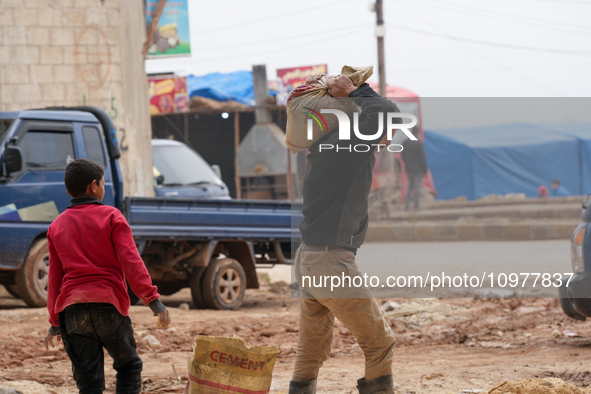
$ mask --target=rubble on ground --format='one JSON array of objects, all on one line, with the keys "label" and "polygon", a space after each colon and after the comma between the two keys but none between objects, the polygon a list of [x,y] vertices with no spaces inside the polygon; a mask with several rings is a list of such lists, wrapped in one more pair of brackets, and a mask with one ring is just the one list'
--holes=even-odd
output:
[{"label": "rubble on ground", "polygon": [[522,382],[510,381],[503,381],[489,391],[488,394],[582,394],[591,393],[590,387],[585,390],[579,388],[558,378],[546,378],[544,379],[527,379]]}]

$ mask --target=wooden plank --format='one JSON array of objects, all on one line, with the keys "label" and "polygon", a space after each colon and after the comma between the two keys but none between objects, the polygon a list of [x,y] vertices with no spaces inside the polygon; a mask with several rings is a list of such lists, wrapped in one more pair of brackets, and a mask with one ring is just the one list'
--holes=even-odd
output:
[{"label": "wooden plank", "polygon": [[239,174],[238,158],[238,151],[240,143],[240,139],[239,116],[239,112],[234,112],[234,147],[235,151],[234,152],[235,174],[235,180],[236,198],[241,200],[241,182]]}]

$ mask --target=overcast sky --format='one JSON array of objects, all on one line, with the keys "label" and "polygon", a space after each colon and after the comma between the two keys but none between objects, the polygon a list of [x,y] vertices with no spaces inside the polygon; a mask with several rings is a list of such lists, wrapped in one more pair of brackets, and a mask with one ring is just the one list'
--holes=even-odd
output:
[{"label": "overcast sky", "polygon": [[[591,0],[383,0],[386,26],[386,78],[388,84],[403,87],[425,97],[591,97]],[[330,74],[338,74],[343,65],[362,66],[375,65],[375,74],[371,79],[377,81],[377,53],[374,33],[375,17],[368,0],[302,0],[294,1],[272,0],[230,0],[208,1],[190,0],[191,36],[192,56],[188,58],[146,60],[147,73],[174,71],[181,75],[250,70],[253,64],[266,64],[268,79],[276,78],[276,69],[326,63]]]}]

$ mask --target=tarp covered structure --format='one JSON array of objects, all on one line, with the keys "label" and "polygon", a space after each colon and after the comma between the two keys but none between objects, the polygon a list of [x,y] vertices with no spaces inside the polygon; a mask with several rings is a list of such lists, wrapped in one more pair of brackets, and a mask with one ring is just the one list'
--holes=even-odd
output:
[{"label": "tarp covered structure", "polygon": [[237,71],[230,73],[212,73],[202,76],[197,76],[191,75],[187,76],[187,89],[190,98],[197,96],[204,97],[220,101],[231,100],[251,106],[255,105],[254,94],[253,80],[251,71]]},{"label": "tarp covered structure", "polygon": [[583,124],[569,124],[553,125],[547,126],[550,128],[571,137],[575,138],[579,141],[581,178],[581,182],[582,194],[585,195],[591,193],[591,124],[587,123]]},{"label": "tarp covered structure", "polygon": [[438,199],[451,199],[458,196],[466,196],[470,201],[492,194],[523,193],[528,197],[538,197],[538,186],[543,184],[549,186],[553,179],[559,179],[564,187],[574,195],[591,194],[591,124],[537,125],[516,123],[510,124],[472,128],[425,131],[425,152],[438,194]]}]

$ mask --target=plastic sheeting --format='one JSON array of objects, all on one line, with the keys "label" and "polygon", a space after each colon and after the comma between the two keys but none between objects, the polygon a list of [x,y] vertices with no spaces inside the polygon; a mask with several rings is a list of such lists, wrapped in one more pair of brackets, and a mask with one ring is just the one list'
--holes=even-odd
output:
[{"label": "plastic sheeting", "polygon": [[252,71],[238,71],[231,73],[212,73],[202,76],[197,76],[191,75],[187,76],[187,86],[189,97],[199,96],[221,101],[226,101],[230,99],[240,103],[253,106],[255,104]]},{"label": "plastic sheeting", "polygon": [[585,124],[573,124],[551,125],[547,126],[548,128],[577,139],[579,141],[579,145],[581,165],[580,164],[581,172],[581,190],[583,195],[591,194],[591,124],[587,123]]},{"label": "plastic sheeting", "polygon": [[466,196],[470,201],[492,194],[523,193],[530,197],[538,197],[538,187],[543,184],[550,186],[552,179],[559,179],[564,187],[574,195],[591,193],[591,124],[563,125],[534,125],[517,123],[513,124],[473,128],[425,131],[425,151],[438,195],[438,199],[451,199],[458,196]]}]

